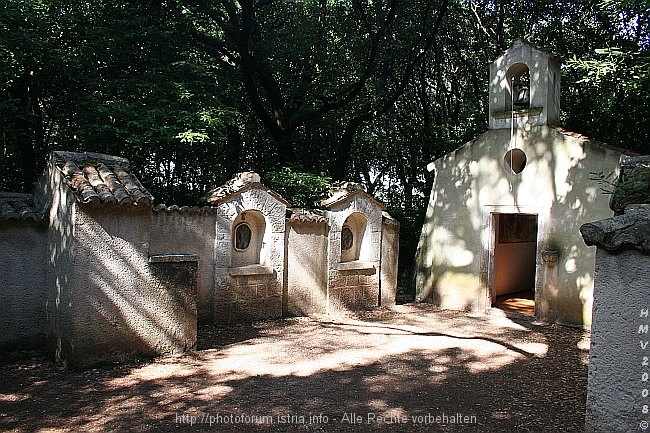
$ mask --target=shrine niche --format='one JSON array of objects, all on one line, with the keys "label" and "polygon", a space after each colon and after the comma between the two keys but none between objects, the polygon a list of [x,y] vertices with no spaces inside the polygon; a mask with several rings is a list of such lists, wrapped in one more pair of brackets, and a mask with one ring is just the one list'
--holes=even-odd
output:
[{"label": "shrine niche", "polygon": [[215,280],[213,298],[215,323],[224,323],[246,321],[281,317],[283,313],[282,300],[284,284],[285,250],[285,225],[287,202],[280,196],[261,184],[259,175],[252,172],[244,172],[239,174],[226,184],[214,189],[208,193],[207,202],[217,210],[215,253],[216,262],[214,276]]}]

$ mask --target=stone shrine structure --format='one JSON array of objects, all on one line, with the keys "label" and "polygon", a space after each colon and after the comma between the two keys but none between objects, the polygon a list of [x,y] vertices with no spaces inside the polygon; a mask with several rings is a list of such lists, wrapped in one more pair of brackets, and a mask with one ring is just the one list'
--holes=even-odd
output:
[{"label": "stone shrine structure", "polygon": [[128,159],[96,153],[53,152],[34,195],[0,193],[0,263],[8,274],[0,283],[0,295],[9,313],[0,317],[0,346],[48,345],[59,361],[73,368],[140,355],[148,356],[181,352],[195,347],[198,323],[228,323],[318,313],[331,313],[394,304],[396,295],[399,224],[384,211],[384,206],[358,187],[347,183],[337,185],[321,203],[320,209],[295,209],[283,198],[262,184],[258,174],[247,171],[209,193],[203,207],[153,206],[153,197],[131,171]]}]

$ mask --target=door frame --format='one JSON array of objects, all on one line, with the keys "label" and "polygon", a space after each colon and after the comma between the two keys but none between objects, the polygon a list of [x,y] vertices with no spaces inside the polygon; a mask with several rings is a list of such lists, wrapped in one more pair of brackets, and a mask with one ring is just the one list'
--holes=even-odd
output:
[{"label": "door frame", "polygon": [[533,206],[497,205],[483,205],[482,210],[480,276],[480,287],[484,295],[484,300],[486,308],[486,312],[492,308],[492,298],[495,291],[495,257],[496,235],[497,230],[495,214],[532,214],[537,215],[537,234],[535,268],[535,317],[539,318],[541,312],[538,307],[541,303],[543,290],[543,263],[541,257],[541,252],[547,239],[547,229],[550,216],[550,208]]}]

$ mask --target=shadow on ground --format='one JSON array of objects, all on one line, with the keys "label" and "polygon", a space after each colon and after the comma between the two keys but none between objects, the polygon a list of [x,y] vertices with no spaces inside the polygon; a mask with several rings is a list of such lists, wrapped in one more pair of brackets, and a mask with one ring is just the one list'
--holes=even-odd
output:
[{"label": "shadow on ground", "polygon": [[149,363],[110,366],[79,372],[64,371],[40,357],[0,364],[0,430],[16,432],[49,431],[201,431],[292,432],[439,431],[443,432],[562,431],[583,431],[586,390],[588,332],[557,326],[539,327],[525,321],[485,316],[472,317],[424,308],[404,308],[400,313],[381,311],[343,318],[294,319],[225,328],[204,328],[198,351],[178,357],[164,357]]}]

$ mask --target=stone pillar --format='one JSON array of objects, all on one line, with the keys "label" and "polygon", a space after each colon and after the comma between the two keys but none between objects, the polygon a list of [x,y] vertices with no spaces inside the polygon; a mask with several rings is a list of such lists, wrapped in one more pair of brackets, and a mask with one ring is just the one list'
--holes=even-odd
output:
[{"label": "stone pillar", "polygon": [[581,226],[581,232],[587,245],[597,245],[592,330],[588,380],[588,390],[585,422],[587,432],[622,432],[647,430],[650,419],[650,332],[650,205],[637,205],[627,208],[625,214]]}]

